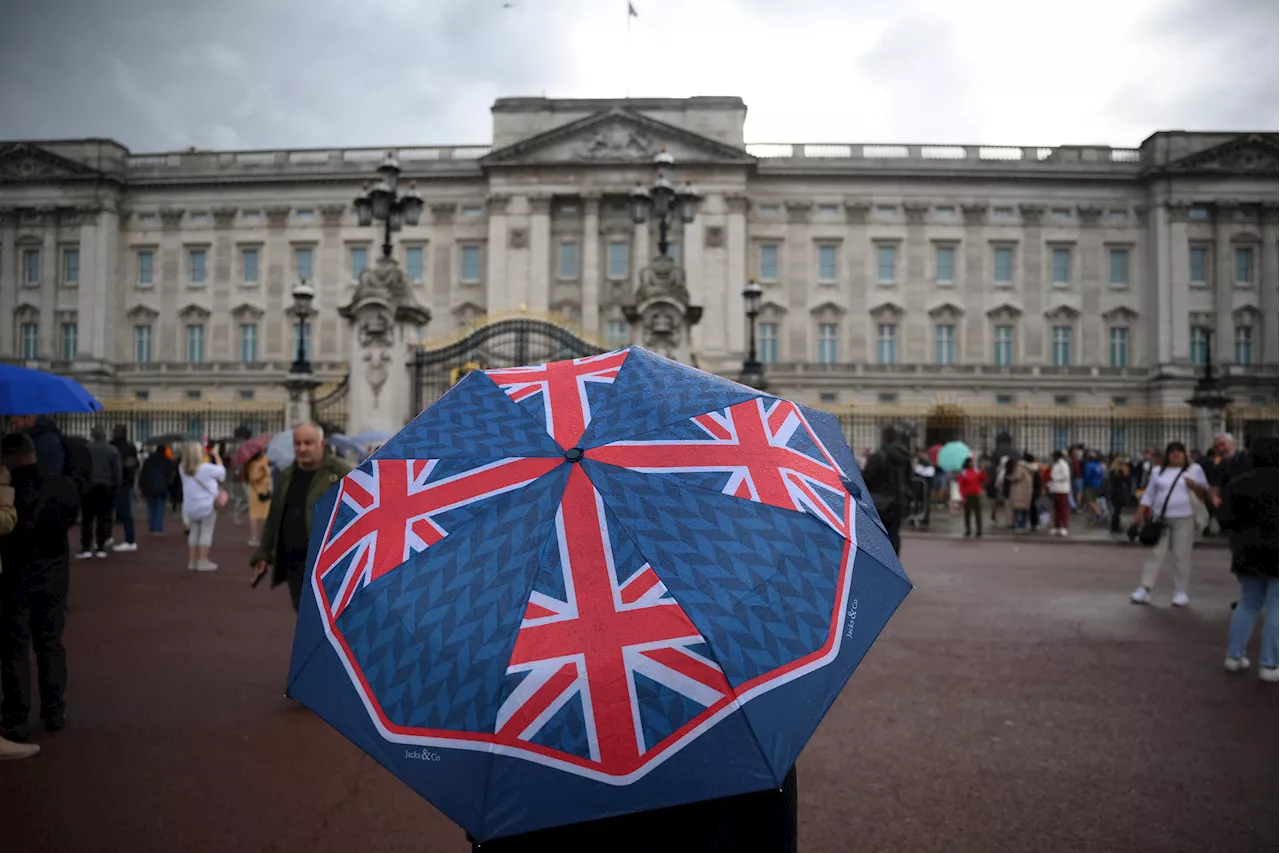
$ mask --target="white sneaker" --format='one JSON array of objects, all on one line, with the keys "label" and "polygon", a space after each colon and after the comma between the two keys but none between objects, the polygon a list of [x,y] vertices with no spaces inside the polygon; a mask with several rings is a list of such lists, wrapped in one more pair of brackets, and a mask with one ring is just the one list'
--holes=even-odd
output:
[{"label": "white sneaker", "polygon": [[1250,666],[1250,660],[1243,655],[1238,658],[1231,658],[1229,657],[1224,660],[1224,669],[1229,672],[1234,673],[1247,670]]},{"label": "white sneaker", "polygon": [[0,736],[0,760],[17,760],[32,757],[40,752],[39,745],[24,743],[16,743]]},{"label": "white sneaker", "polygon": [[1065,539],[1068,535],[1068,529],[1063,528],[1059,530],[1059,535]]},{"label": "white sneaker", "polygon": [[112,550],[116,552],[137,552],[137,543],[124,542],[114,546]]},{"label": "white sneaker", "polygon": [[1189,605],[1189,597],[1185,591],[1178,590],[1174,592],[1171,602],[1172,606],[1177,607],[1185,607]]},{"label": "white sneaker", "polygon": [[101,559],[105,559],[108,555],[105,550],[100,550],[96,552],[94,556]]},{"label": "white sneaker", "polygon": [[1277,683],[1280,679],[1280,672],[1274,667],[1259,667],[1258,680],[1269,683]]},{"label": "white sneaker", "polygon": [[202,561],[195,564],[195,570],[200,571],[212,571],[218,568],[217,564],[211,561]]},{"label": "white sneaker", "polygon": [[93,557],[94,553],[88,549],[84,551],[78,552],[75,556],[76,559],[89,559]]},{"label": "white sneaker", "polygon": [[114,537],[110,537],[104,542],[104,547],[108,547],[113,546],[115,542]]},{"label": "white sneaker", "polygon": [[197,564],[194,562],[189,562],[187,568],[189,571],[193,571],[197,570]]},{"label": "white sneaker", "polygon": [[1132,593],[1130,597],[1131,603],[1138,604],[1148,604],[1150,600],[1149,590],[1144,587],[1140,586]]}]

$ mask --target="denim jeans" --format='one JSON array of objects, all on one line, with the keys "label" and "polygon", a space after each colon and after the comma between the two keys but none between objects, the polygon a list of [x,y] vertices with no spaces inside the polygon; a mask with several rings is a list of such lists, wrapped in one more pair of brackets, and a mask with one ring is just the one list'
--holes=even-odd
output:
[{"label": "denim jeans", "polygon": [[115,510],[116,516],[123,526],[124,539],[125,543],[135,543],[135,527],[133,513],[133,494],[131,486],[121,486],[117,491],[115,498]]},{"label": "denim jeans", "polygon": [[1241,589],[1242,597],[1233,614],[1230,625],[1227,658],[1238,658],[1243,655],[1260,611],[1265,608],[1259,665],[1263,667],[1276,668],[1278,664],[1278,634],[1277,606],[1278,578],[1240,575],[1238,579]]},{"label": "denim jeans", "polygon": [[1014,509],[1014,528],[1017,530],[1024,530],[1029,528],[1029,510],[1025,509]]},{"label": "denim jeans", "polygon": [[163,496],[157,497],[148,496],[146,499],[147,507],[148,528],[150,532],[157,533],[163,532],[164,520],[167,498]]}]

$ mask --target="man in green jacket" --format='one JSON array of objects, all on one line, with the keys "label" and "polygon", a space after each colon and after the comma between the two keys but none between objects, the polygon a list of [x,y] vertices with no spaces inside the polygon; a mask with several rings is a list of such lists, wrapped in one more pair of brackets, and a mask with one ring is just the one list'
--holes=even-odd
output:
[{"label": "man in green jacket", "polygon": [[293,430],[295,461],[280,476],[273,493],[270,507],[258,549],[250,560],[258,577],[272,571],[271,584],[273,588],[287,581],[294,610],[298,611],[306,573],[306,561],[311,529],[313,510],[319,499],[352,469],[340,459],[325,452],[325,441],[322,428],[313,423],[304,423]]}]

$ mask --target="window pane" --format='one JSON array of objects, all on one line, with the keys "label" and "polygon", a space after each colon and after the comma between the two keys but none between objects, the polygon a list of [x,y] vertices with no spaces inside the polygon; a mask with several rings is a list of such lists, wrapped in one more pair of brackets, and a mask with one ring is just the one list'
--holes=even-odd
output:
[{"label": "window pane", "polygon": [[778,246],[774,244],[765,244],[760,246],[760,279],[768,281],[774,281],[778,279]]},{"label": "window pane", "polygon": [[1066,248],[1054,248],[1052,252],[1052,271],[1054,284],[1067,284],[1070,280],[1070,250]]},{"label": "window pane", "polygon": [[1127,249],[1113,249],[1110,253],[1110,284],[1115,285],[1127,285],[1129,281],[1129,254]]},{"label": "window pane", "polygon": [[579,277],[579,261],[578,244],[574,242],[562,242],[559,246],[559,256],[558,277],[572,279]]},{"label": "window pane", "polygon": [[896,246],[878,246],[877,251],[877,281],[882,282],[896,282]]},{"label": "window pane", "polygon": [[471,245],[461,247],[461,280],[465,282],[478,282],[480,278],[480,251],[478,246]]},{"label": "window pane", "polygon": [[1011,283],[1013,279],[1013,249],[1002,247],[995,249],[995,273],[994,280],[999,283]]},{"label": "window pane", "polygon": [[24,359],[32,360],[38,358],[39,347],[38,334],[38,323],[24,323],[21,327],[21,352]]},{"label": "window pane", "polygon": [[837,278],[837,252],[835,246],[820,246],[818,249],[818,263],[819,269],[818,276],[820,281],[835,281]]},{"label": "window pane", "polygon": [[39,267],[40,269],[40,254],[39,250],[32,249],[24,251],[23,255],[25,271],[24,279],[27,284],[35,284],[39,282],[40,278]]},{"label": "window pane", "polygon": [[351,268],[353,278],[358,279],[361,273],[366,269],[368,260],[368,250],[364,247],[354,247],[350,249]]},{"label": "window pane", "polygon": [[241,361],[245,363],[252,363],[257,361],[257,326],[253,324],[242,324],[240,327],[241,354]]},{"label": "window pane", "polygon": [[206,253],[202,250],[192,250],[189,255],[189,266],[190,282],[196,284],[204,283],[206,271]]},{"label": "window pane", "polygon": [[141,285],[151,285],[153,282],[153,252],[139,252],[137,256],[138,262],[138,283]]},{"label": "window pane", "polygon": [[77,357],[78,347],[78,328],[77,324],[71,323],[64,323],[61,328],[62,340],[62,358],[69,361],[73,360]]},{"label": "window pane", "polygon": [[1000,325],[995,328],[995,365],[1000,366],[1008,366],[1012,364],[1013,333],[1013,325]]},{"label": "window pane", "polygon": [[818,359],[820,364],[835,364],[838,356],[837,347],[838,325],[833,323],[820,323],[819,327],[818,346]]},{"label": "window pane", "polygon": [[954,256],[955,252],[953,247],[939,247],[936,251],[937,281],[941,283],[949,283],[954,281]]},{"label": "window pane", "polygon": [[1207,281],[1207,268],[1208,250],[1203,247],[1194,247],[1190,249],[1190,282],[1202,284]]},{"label": "window pane", "polygon": [[187,362],[194,364],[202,363],[204,355],[204,325],[189,325],[186,327],[187,337]]},{"label": "window pane", "polygon": [[773,364],[777,363],[778,345],[778,323],[761,323],[759,327],[760,361],[765,364]]},{"label": "window pane", "polygon": [[942,365],[949,365],[954,364],[955,325],[938,325],[935,330],[935,363]]},{"label": "window pane", "polygon": [[615,347],[625,347],[628,343],[628,334],[627,325],[624,321],[618,320],[609,320],[606,324],[606,340],[609,345]]},{"label": "window pane", "polygon": [[1251,284],[1253,280],[1253,250],[1250,248],[1238,248],[1235,252],[1236,269],[1235,278],[1237,284]]},{"label": "window pane", "polygon": [[1113,327],[1110,331],[1110,362],[1112,367],[1122,368],[1127,366],[1127,360],[1128,328],[1122,327]]},{"label": "window pane", "polygon": [[897,324],[879,324],[877,331],[877,363],[882,364],[896,364],[896,346]]},{"label": "window pane", "polygon": [[420,282],[424,280],[424,249],[420,246],[406,247],[405,259],[406,273],[410,279],[415,282]]},{"label": "window pane", "polygon": [[246,283],[257,283],[259,280],[259,253],[257,249],[246,249],[242,251],[242,259],[243,281]]},{"label": "window pane", "polygon": [[1204,365],[1208,359],[1207,350],[1208,346],[1207,337],[1207,331],[1202,327],[1196,326],[1191,328],[1190,333],[1190,358],[1193,365]]},{"label": "window pane", "polygon": [[148,364],[151,360],[151,333],[152,329],[150,325],[135,326],[135,359],[138,364]]},{"label": "window pane", "polygon": [[666,257],[679,265],[680,259],[680,247],[679,242],[673,239],[669,239],[666,253]]},{"label": "window pane", "polygon": [[1252,352],[1252,326],[1236,326],[1235,331],[1235,362],[1240,365],[1248,365],[1253,364]]},{"label": "window pane", "polygon": [[1053,331],[1053,365],[1061,367],[1070,365],[1070,358],[1071,328],[1067,326],[1054,326]]},{"label": "window pane", "polygon": [[79,251],[74,249],[69,249],[64,252],[63,257],[63,281],[67,284],[76,284],[79,280]]},{"label": "window pane", "polygon": [[298,248],[295,253],[295,258],[296,274],[299,279],[307,279],[309,282],[313,277],[313,252],[311,248],[307,247],[305,248]]},{"label": "window pane", "polygon": [[629,268],[629,244],[619,241],[613,241],[608,244],[607,251],[607,276],[611,279],[624,279],[628,276]]}]

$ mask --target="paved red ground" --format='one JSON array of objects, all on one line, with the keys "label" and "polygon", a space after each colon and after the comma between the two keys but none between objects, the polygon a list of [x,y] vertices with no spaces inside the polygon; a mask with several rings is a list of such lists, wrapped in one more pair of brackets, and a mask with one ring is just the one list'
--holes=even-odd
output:
[{"label": "paved red ground", "polygon": [[[1197,550],[1191,609],[1169,609],[1167,587],[1151,609],[1127,604],[1141,551],[1093,545],[964,543],[915,539],[906,544],[907,567],[917,587],[868,656],[799,761],[801,848],[805,853],[891,851],[1261,851],[1277,847],[1277,690],[1249,676],[1229,676],[1220,669],[1229,606],[1235,587],[1224,551]],[[315,717],[282,698],[293,619],[285,590],[250,589],[241,531],[224,521],[214,553],[223,568],[210,574],[188,573],[178,539],[145,540],[141,552],[76,565],[67,638],[70,656],[69,727],[57,735],[38,734],[45,751],[37,759],[0,765],[0,851],[44,851],[467,851],[462,832]]]}]

